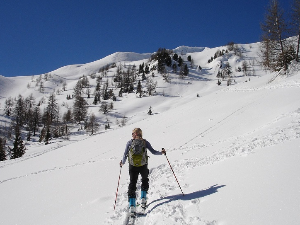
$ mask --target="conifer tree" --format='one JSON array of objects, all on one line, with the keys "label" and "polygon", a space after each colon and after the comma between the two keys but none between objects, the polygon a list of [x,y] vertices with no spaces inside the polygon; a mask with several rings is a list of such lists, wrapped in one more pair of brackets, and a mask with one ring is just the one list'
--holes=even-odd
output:
[{"label": "conifer tree", "polygon": [[183,70],[183,75],[186,76],[189,74],[189,70],[187,66],[187,64],[185,64]]},{"label": "conifer tree", "polygon": [[87,106],[88,104],[84,98],[80,96],[75,96],[75,99],[73,107],[73,117],[76,122],[85,121],[85,120],[87,113]]},{"label": "conifer tree", "polygon": [[49,124],[47,127],[45,138],[45,145],[49,144],[49,141],[51,137],[50,128]]},{"label": "conifer tree", "polygon": [[292,12],[292,22],[293,26],[292,31],[293,29],[293,34],[297,35],[297,39],[296,56],[296,61],[299,62],[299,57],[300,39],[300,0],[295,0],[293,1]]},{"label": "conifer tree", "polygon": [[178,69],[177,64],[178,63],[174,63],[172,66],[173,72],[176,73],[177,73],[177,67]]},{"label": "conifer tree", "polygon": [[157,80],[155,83],[150,77],[147,79],[146,86],[149,96],[151,96],[155,90],[157,85]]},{"label": "conifer tree", "polygon": [[99,124],[96,119],[96,116],[94,114],[93,112],[89,118],[87,125],[87,131],[91,132],[91,136],[92,135],[99,130],[100,125]]},{"label": "conifer tree", "polygon": [[68,109],[66,113],[64,113],[63,118],[63,122],[66,123],[72,122],[72,113],[71,109]]},{"label": "conifer tree", "polygon": [[183,60],[180,56],[178,59],[178,66],[181,67],[183,63]]},{"label": "conifer tree", "polygon": [[48,104],[46,109],[49,117],[48,119],[49,119],[50,124],[52,124],[55,119],[58,119],[59,115],[59,109],[57,101],[54,93],[53,93],[49,96],[48,103]]},{"label": "conifer tree", "polygon": [[25,121],[25,115],[26,115],[25,111],[25,107],[24,100],[22,96],[23,95],[19,95],[17,101],[15,105],[14,112],[14,119],[16,123],[20,126],[24,126],[23,125]]},{"label": "conifer tree", "polygon": [[96,95],[94,98],[93,104],[96,105],[97,105],[98,101],[98,99]]},{"label": "conifer tree", "polygon": [[4,139],[0,137],[0,161],[2,161],[6,160],[5,144],[5,140]]},{"label": "conifer tree", "polygon": [[178,54],[175,53],[173,56],[173,60],[178,61]]},{"label": "conifer tree", "polygon": [[81,96],[83,91],[83,89],[82,80],[78,80],[74,88],[74,95],[77,96]]},{"label": "conifer tree", "polygon": [[142,95],[142,86],[140,80],[138,82],[136,93],[137,95],[139,92],[139,96],[141,99]]},{"label": "conifer tree", "polygon": [[[287,70],[288,66],[288,62],[286,56],[286,38],[288,34],[287,26],[285,22],[282,7],[281,9],[277,0],[271,0],[270,5],[267,11],[264,23],[261,24],[261,28],[263,32],[262,39],[263,37],[261,50],[262,56],[262,64],[268,67],[266,68],[274,71],[277,71],[281,69]],[[264,60],[268,60],[268,62],[264,62]]]},{"label": "conifer tree", "polygon": [[41,117],[40,108],[37,106],[36,106],[33,111],[32,120],[32,126],[31,128],[33,132],[33,136],[35,136],[36,132],[38,129],[38,127],[41,122]]},{"label": "conifer tree", "polygon": [[147,114],[150,115],[152,115],[152,107],[150,106]]},{"label": "conifer tree", "polygon": [[146,73],[144,74],[149,74],[150,70],[148,65],[146,65],[145,68],[144,72]]},{"label": "conifer tree", "polygon": [[106,102],[102,102],[100,107],[100,111],[104,112],[103,113],[103,114],[107,114],[109,111],[108,103]]},{"label": "conifer tree", "polygon": [[226,77],[230,77],[232,73],[232,68],[230,64],[228,63],[230,62],[226,62],[222,72],[223,74],[223,78]]},{"label": "conifer tree", "polygon": [[21,137],[20,127],[19,124],[16,124],[15,127],[15,139],[13,145],[13,147],[11,151],[11,159],[13,159],[17,158],[22,157],[25,153],[26,148]]},{"label": "conifer tree", "polygon": [[11,116],[13,109],[13,105],[14,103],[12,98],[10,97],[6,99],[5,102],[5,107],[4,111],[6,116]]}]

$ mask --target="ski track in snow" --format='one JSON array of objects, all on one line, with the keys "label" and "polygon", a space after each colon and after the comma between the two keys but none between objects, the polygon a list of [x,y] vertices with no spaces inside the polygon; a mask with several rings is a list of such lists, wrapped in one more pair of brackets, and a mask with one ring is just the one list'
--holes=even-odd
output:
[{"label": "ski track in snow", "polygon": [[[273,121],[258,128],[248,133],[237,137],[233,137],[225,140],[219,140],[215,142],[207,144],[202,143],[170,150],[169,151],[178,151],[182,152],[199,151],[217,145],[227,146],[223,150],[202,158],[196,159],[185,159],[172,162],[172,167],[181,186],[183,191],[189,187],[189,184],[184,183],[184,178],[188,171],[202,166],[215,163],[231,157],[247,155],[256,151],[262,148],[272,146],[295,139],[300,138],[300,108],[295,111],[277,118]],[[145,224],[149,225],[154,224],[189,224],[212,225],[216,225],[218,221],[207,221],[200,217],[200,209],[201,199],[208,195],[212,194],[218,191],[224,185],[215,185],[207,188],[207,189],[192,193],[187,193],[183,196],[180,192],[178,185],[171,170],[166,163],[155,168],[150,169],[150,176],[149,174],[150,185],[147,213],[145,216],[137,218],[136,223],[138,225]],[[122,224],[125,218],[127,207],[127,192],[125,191],[119,195],[115,212],[105,222],[105,224]],[[252,136],[260,130],[264,129],[270,125],[275,124],[289,117],[291,122],[280,127],[270,128],[268,134],[258,137]],[[122,186],[127,186],[130,180],[127,180]],[[140,190],[140,181],[138,181],[137,190]],[[177,195],[169,195],[178,191]]]}]

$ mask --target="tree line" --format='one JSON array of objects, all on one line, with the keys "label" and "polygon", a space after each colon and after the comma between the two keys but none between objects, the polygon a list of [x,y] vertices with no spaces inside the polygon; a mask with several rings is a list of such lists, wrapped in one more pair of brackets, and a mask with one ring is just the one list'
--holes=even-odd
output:
[{"label": "tree line", "polygon": [[[287,70],[292,60],[299,62],[299,54],[300,32],[300,0],[293,0],[293,2],[289,13],[286,15],[284,11],[277,0],[270,0],[269,6],[268,6],[264,20],[261,24],[262,35],[261,38],[261,53],[260,51],[261,62],[264,68],[271,71],[278,71],[282,70],[285,71]],[[290,38],[288,38],[292,36],[296,36],[297,41],[296,42]]]}]

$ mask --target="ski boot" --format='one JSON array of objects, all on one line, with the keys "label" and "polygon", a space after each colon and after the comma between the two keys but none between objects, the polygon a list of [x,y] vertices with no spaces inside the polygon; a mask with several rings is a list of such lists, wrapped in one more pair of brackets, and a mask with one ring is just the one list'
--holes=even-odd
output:
[{"label": "ski boot", "polygon": [[129,220],[128,224],[134,224],[134,223],[136,216],[136,198],[129,198]]},{"label": "ski boot", "polygon": [[141,202],[142,214],[144,214],[147,206],[147,197],[146,199],[147,192],[145,191],[141,191]]}]

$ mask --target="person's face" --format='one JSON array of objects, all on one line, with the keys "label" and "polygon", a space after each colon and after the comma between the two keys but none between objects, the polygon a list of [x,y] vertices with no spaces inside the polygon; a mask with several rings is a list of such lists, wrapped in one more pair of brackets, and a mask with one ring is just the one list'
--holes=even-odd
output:
[{"label": "person's face", "polygon": [[134,140],[137,136],[135,132],[133,130],[132,135],[132,136]]}]

